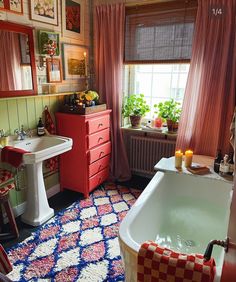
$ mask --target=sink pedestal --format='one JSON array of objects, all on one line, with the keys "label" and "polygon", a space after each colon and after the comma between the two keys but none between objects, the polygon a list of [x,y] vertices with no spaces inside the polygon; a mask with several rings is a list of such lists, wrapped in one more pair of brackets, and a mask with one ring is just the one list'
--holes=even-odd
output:
[{"label": "sink pedestal", "polygon": [[26,209],[25,213],[21,216],[21,220],[26,223],[33,226],[38,226],[44,223],[54,215],[54,210],[51,208],[49,206],[46,193],[44,182],[42,166],[42,162],[38,162],[33,164],[26,164],[27,176],[27,196]]}]

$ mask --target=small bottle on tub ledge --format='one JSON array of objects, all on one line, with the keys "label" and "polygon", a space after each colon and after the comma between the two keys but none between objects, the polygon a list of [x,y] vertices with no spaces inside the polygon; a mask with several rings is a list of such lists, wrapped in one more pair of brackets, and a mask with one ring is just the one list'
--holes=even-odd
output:
[{"label": "small bottle on tub ledge", "polygon": [[223,159],[224,160],[221,160],[219,171],[219,172],[221,176],[225,176],[227,175],[229,171],[229,167],[228,158],[229,157],[226,153]]}]

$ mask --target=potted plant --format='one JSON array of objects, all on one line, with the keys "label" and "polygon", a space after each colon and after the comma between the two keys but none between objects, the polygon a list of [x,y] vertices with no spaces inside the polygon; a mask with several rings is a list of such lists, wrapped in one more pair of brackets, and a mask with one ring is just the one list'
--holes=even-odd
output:
[{"label": "potted plant", "polygon": [[146,113],[150,111],[150,107],[147,104],[143,94],[133,94],[129,96],[125,96],[122,111],[123,117],[129,117],[130,119],[131,124],[133,128],[138,128],[140,127],[141,119]]},{"label": "potted plant", "polygon": [[178,102],[176,102],[172,99],[169,100],[162,103],[162,102],[153,106],[156,108],[158,108],[158,112],[157,110],[159,117],[160,117],[166,120],[169,133],[170,132],[176,132],[178,129],[178,123],[180,118],[181,112],[182,111],[180,105],[182,105]]}]

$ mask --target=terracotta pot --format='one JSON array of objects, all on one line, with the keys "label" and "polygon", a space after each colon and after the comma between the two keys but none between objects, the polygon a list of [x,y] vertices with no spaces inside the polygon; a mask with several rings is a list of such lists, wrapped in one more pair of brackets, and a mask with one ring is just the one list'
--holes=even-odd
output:
[{"label": "terracotta pot", "polygon": [[178,122],[173,122],[172,120],[168,119],[167,118],[167,123],[168,131],[171,132],[177,132],[178,128]]},{"label": "terracotta pot", "polygon": [[133,128],[140,128],[141,126],[141,119],[142,117],[137,115],[133,115],[131,116],[130,117],[130,121]]}]

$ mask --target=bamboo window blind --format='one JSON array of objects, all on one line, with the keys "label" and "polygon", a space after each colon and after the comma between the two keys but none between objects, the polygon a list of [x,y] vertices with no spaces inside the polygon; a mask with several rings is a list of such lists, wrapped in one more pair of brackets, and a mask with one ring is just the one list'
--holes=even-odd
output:
[{"label": "bamboo window blind", "polygon": [[191,57],[192,43],[197,6],[197,0],[180,0],[178,1],[165,2],[131,7],[126,7],[125,45],[125,49],[124,62],[136,64],[139,63],[172,63],[189,62]]}]

